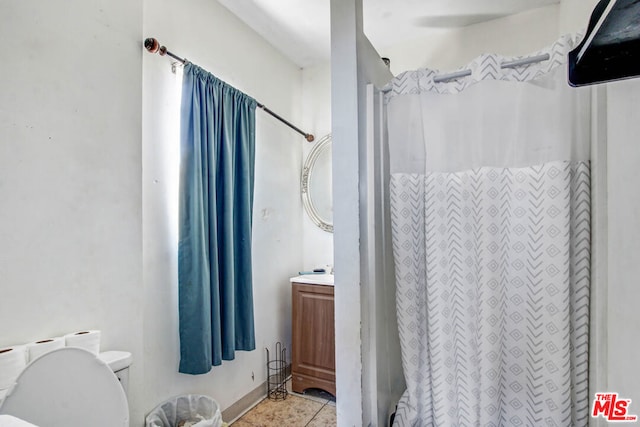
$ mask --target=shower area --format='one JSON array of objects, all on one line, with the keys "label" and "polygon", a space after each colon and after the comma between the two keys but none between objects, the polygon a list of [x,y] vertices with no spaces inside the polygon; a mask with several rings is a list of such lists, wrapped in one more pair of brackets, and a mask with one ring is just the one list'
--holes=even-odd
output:
[{"label": "shower area", "polygon": [[566,84],[566,57],[576,42],[565,36],[549,47],[524,58],[507,58],[492,54],[480,56],[455,74],[443,75],[427,68],[403,73],[394,78],[385,99],[388,132],[391,222],[396,285],[397,317],[406,390],[399,402],[394,426],[484,426],[517,425],[586,426],[589,418],[588,374],[591,249],[591,190],[590,167],[591,137],[591,89],[575,89]]},{"label": "shower area", "polygon": [[[359,126],[350,137],[359,139],[359,150],[349,147],[339,129],[348,106],[334,104],[334,175],[349,158],[359,163],[359,194],[360,296],[363,425],[425,426],[510,425],[586,426],[591,423],[590,408],[595,393],[626,382],[612,361],[624,359],[611,345],[622,340],[611,328],[622,323],[612,312],[612,290],[619,286],[608,267],[614,249],[608,232],[619,225],[612,224],[612,177],[622,171],[611,172],[607,147],[615,147],[616,156],[627,148],[620,128],[629,129],[629,114],[618,114],[628,103],[622,86],[572,88],[567,81],[567,55],[584,37],[568,31],[564,36],[513,57],[496,53],[479,55],[461,67],[443,71],[422,67],[398,73],[382,85],[378,64],[361,59],[354,65],[359,73]],[[336,304],[350,295],[349,311],[354,312],[354,289],[348,289],[340,259],[346,248],[343,205],[335,200]],[[349,181],[346,174],[339,174],[339,189],[337,199]],[[357,37],[355,43],[363,53],[369,49]],[[338,406],[339,421],[351,416],[347,413]],[[622,386],[631,397],[637,386]],[[337,309],[336,323],[347,314]],[[333,93],[348,91],[346,87],[336,86]],[[628,312],[630,303],[617,306]]]}]

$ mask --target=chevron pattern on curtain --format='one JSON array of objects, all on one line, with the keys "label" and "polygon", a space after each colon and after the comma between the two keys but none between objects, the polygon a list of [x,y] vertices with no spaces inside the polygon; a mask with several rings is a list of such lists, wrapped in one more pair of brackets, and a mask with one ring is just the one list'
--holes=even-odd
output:
[{"label": "chevron pattern on curtain", "polygon": [[588,424],[588,347],[590,268],[590,162],[557,161],[524,168],[483,168],[457,173],[393,174],[391,180],[393,243],[396,268],[398,319],[407,390],[400,402],[394,426],[582,426]]}]

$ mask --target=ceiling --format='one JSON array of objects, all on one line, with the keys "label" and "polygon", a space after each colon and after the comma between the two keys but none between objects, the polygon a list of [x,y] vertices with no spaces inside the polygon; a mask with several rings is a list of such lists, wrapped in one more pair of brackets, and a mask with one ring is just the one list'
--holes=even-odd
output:
[{"label": "ceiling", "polygon": [[[560,0],[363,0],[364,31],[374,46],[378,49],[408,40],[419,38],[431,29],[461,27],[560,2]],[[217,0],[299,66],[306,67],[329,60],[330,55],[330,23],[329,0]]]}]

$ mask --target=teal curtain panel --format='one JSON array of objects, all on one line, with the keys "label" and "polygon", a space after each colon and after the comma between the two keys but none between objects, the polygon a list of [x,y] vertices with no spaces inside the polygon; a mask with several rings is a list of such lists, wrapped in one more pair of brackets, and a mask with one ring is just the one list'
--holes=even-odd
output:
[{"label": "teal curtain panel", "polygon": [[179,373],[202,374],[210,371],[212,367],[235,357],[235,350],[255,350],[252,278],[251,246],[255,151],[255,100],[193,64],[187,63],[184,69],[181,109],[181,151],[179,217],[179,246],[178,251],[180,360]]}]

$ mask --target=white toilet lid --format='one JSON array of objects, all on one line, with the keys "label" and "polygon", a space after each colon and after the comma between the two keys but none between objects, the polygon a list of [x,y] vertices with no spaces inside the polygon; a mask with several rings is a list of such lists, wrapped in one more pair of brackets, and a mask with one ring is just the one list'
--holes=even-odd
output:
[{"label": "white toilet lid", "polygon": [[27,366],[17,379],[15,387],[11,390],[0,407],[0,414],[12,415],[36,425],[50,427],[112,427],[129,426],[128,405],[124,391],[115,375],[108,365],[90,352],[80,348],[67,347],[52,351],[35,360]]}]

